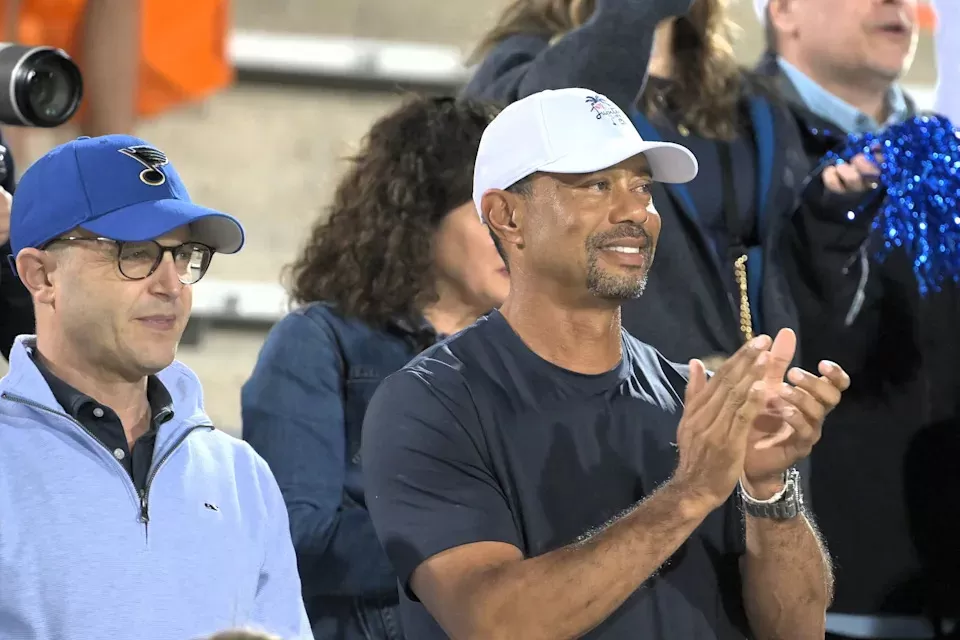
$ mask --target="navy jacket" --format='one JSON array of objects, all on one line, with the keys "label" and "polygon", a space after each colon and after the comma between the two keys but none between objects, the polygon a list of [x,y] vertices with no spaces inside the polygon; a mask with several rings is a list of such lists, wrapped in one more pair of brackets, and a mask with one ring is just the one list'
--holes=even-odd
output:
[{"label": "navy jacket", "polygon": [[[845,214],[862,203],[863,196],[839,197],[825,190],[819,178],[810,183],[784,238],[783,255],[805,341],[804,366],[811,367],[822,357],[838,361],[851,375],[852,385],[826,423],[823,436],[812,453],[812,493],[831,497],[817,502],[818,522],[838,566],[833,612],[960,619],[960,515],[960,493],[949,490],[960,483],[956,461],[960,453],[960,369],[956,366],[960,358],[960,285],[946,284],[941,292],[920,297],[908,254],[894,251],[881,265],[859,253],[870,232],[870,216],[858,216],[852,223]],[[806,109],[800,96],[773,58],[764,58],[758,71],[767,74],[790,106],[800,130],[810,169],[818,166],[826,152],[842,146],[844,133]]]},{"label": "navy jacket", "polygon": [[398,602],[396,576],[376,536],[366,505],[360,449],[362,422],[370,399],[383,378],[402,367],[435,337],[430,331],[393,326],[388,330],[377,330],[358,320],[341,317],[328,304],[314,303],[295,310],[273,327],[263,346],[252,375],[242,389],[243,438],[267,461],[277,480],[286,503],[302,581],[305,605],[316,639],[397,640],[402,637],[395,608]]}]

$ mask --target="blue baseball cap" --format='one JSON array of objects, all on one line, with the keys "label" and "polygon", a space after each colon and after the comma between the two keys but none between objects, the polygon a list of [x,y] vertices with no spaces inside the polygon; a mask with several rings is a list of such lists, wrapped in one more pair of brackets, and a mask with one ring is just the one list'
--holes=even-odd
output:
[{"label": "blue baseball cap", "polygon": [[29,167],[17,185],[10,214],[10,241],[14,257],[25,247],[39,248],[61,235],[78,227],[111,240],[130,242],[154,239],[184,225],[191,225],[191,240],[208,245],[217,252],[229,254],[238,252],[244,244],[244,231],[239,221],[231,216],[193,203],[179,175],[164,153],[141,139],[126,135],[108,135],[94,138],[82,137],[54,148]]}]

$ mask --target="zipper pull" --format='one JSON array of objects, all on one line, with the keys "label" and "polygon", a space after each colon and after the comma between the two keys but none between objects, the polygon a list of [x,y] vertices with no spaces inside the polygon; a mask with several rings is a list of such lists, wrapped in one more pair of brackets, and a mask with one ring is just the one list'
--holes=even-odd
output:
[{"label": "zipper pull", "polygon": [[149,523],[149,517],[148,504],[146,490],[144,489],[139,491],[140,501],[140,510],[139,521],[143,524]]}]

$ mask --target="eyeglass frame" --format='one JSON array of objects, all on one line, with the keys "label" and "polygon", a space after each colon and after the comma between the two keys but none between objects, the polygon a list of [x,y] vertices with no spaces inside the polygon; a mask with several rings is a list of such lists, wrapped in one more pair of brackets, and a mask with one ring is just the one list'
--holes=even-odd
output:
[{"label": "eyeglass frame", "polygon": [[[165,246],[155,240],[133,241],[121,241],[104,237],[67,236],[54,238],[43,245],[44,251],[52,244],[59,242],[90,241],[111,243],[117,247],[116,265],[119,273],[124,278],[131,281],[137,281],[144,280],[153,275],[162,263],[165,255],[169,252],[175,264],[176,262],[176,251],[186,246],[199,246],[208,250],[210,254],[206,267],[197,279],[192,282],[185,282],[178,272],[178,279],[182,284],[187,286],[195,284],[201,280],[209,269],[213,256],[217,252],[211,247],[203,243],[192,241],[186,242],[171,246]],[[160,251],[153,265],[146,275],[136,278],[131,277],[125,274],[121,265],[124,245],[134,244],[151,243],[159,247]]]}]

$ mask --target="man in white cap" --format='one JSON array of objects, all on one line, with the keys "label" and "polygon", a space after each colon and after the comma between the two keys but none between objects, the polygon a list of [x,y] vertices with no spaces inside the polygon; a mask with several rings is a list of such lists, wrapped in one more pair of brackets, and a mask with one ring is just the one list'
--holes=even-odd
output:
[{"label": "man in white cap", "polygon": [[759,69],[770,77],[796,118],[812,175],[787,234],[805,240],[789,244],[782,257],[798,314],[802,348],[800,366],[809,366],[828,353],[858,382],[829,421],[825,436],[810,459],[809,496],[823,535],[837,561],[836,594],[827,622],[828,638],[865,638],[889,640],[934,638],[952,626],[948,619],[960,619],[960,566],[953,531],[939,514],[954,511],[953,505],[932,501],[939,487],[955,484],[952,470],[958,453],[951,437],[960,414],[955,396],[960,380],[956,364],[960,348],[954,329],[960,321],[960,289],[948,286],[939,293],[922,299],[918,293],[911,259],[901,250],[879,265],[871,259],[869,239],[875,206],[864,215],[847,216],[863,205],[880,205],[876,159],[863,155],[814,173],[827,152],[844,145],[847,135],[875,132],[914,116],[915,106],[898,82],[912,60],[918,33],[918,0],[755,0],[756,11],[766,27],[769,53]]},{"label": "man in white cap", "polygon": [[[904,120],[915,113],[915,104],[900,87],[899,80],[913,61],[918,35],[916,0],[753,0],[756,13],[765,29],[767,53],[758,70],[774,78],[779,91],[799,116],[804,129],[811,127],[833,133],[818,148],[808,145],[815,163],[828,150],[834,138],[876,131]],[[852,163],[828,168],[823,177],[823,185],[834,194],[856,196],[872,189],[878,171],[873,159],[861,155]]]},{"label": "man in white cap", "polygon": [[620,329],[620,302],[641,295],[661,228],[649,191],[652,181],[686,182],[696,176],[697,164],[690,151],[675,144],[644,142],[623,112],[603,96],[582,88],[536,93],[507,107],[484,132],[476,162],[473,199],[505,256],[511,272],[511,292],[501,309],[418,357],[380,386],[366,412],[362,445],[369,512],[402,585],[401,611],[408,637],[426,640],[445,638],[790,638],[806,640],[821,636],[831,580],[830,564],[803,508],[795,465],[818,440],[822,417],[836,404],[850,380],[836,364],[822,362],[819,376],[793,368],[783,382],[796,345],[793,332],[758,337],[731,357],[709,381],[701,361],[677,366]]}]

